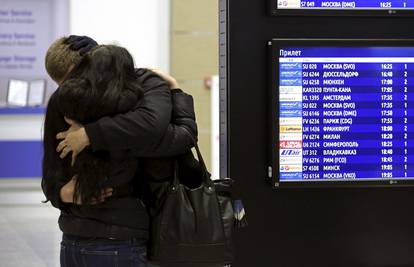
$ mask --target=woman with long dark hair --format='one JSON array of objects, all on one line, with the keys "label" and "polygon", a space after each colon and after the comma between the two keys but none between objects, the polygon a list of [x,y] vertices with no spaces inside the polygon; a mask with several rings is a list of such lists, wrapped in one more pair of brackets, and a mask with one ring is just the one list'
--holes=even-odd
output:
[{"label": "woman with long dark hair", "polygon": [[84,125],[105,118],[132,111],[142,98],[143,92],[139,77],[145,70],[136,70],[131,56],[125,48],[111,45],[101,45],[91,50],[71,72],[69,76],[60,86],[51,97],[47,108],[44,129],[44,153],[42,186],[48,199],[65,185],[73,183],[74,190],[72,203],[64,203],[59,207],[62,211],[59,220],[59,225],[64,234],[61,249],[61,266],[147,266],[145,255],[148,236],[148,217],[146,209],[138,197],[143,193],[134,185],[140,184],[138,175],[138,162],[133,148],[107,151],[97,151],[87,148],[73,159],[67,158],[61,159],[56,151],[59,142],[56,138],[57,134],[66,130],[69,126],[70,119]]},{"label": "woman with long dark hair", "polygon": [[[124,113],[132,109],[142,95],[140,85],[137,81],[132,59],[128,52],[123,48],[115,46],[99,46],[84,57],[79,66],[71,73],[70,78],[63,83],[54,94],[47,110],[44,134],[44,144],[45,152],[55,154],[45,158],[45,168],[58,163],[63,164],[64,177],[75,177],[76,184],[74,198],[84,204],[90,204],[95,200],[99,199],[102,191],[109,186],[115,187],[126,182],[119,179],[108,185],[108,174],[115,169],[129,170],[132,175],[136,168],[136,160],[128,155],[126,150],[116,154],[102,151],[98,152],[86,151],[77,156],[77,160],[72,163],[67,160],[60,161],[56,156],[55,150],[57,146],[56,134],[67,129],[68,125],[64,118],[69,119],[85,124],[95,121],[105,116],[112,116],[119,113]],[[53,159],[49,163],[47,159]]]}]

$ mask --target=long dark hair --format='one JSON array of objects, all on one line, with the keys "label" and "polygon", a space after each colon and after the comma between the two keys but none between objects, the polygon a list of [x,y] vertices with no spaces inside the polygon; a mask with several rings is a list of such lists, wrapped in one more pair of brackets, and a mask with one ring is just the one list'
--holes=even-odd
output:
[{"label": "long dark hair", "polygon": [[91,123],[103,117],[127,112],[133,109],[143,94],[137,78],[132,57],[126,49],[112,45],[103,45],[95,48],[83,58],[71,73],[69,77],[57,90],[52,96],[47,107],[44,130],[44,147],[43,176],[47,187],[51,187],[57,181],[48,181],[47,178],[54,179],[61,178],[55,175],[63,175],[67,181],[75,175],[77,176],[74,196],[74,200],[80,199],[83,204],[90,204],[93,199],[99,199],[108,177],[110,154],[106,152],[95,152],[87,148],[77,156],[75,164],[71,166],[69,159],[60,160],[56,152],[57,142],[56,133],[67,130],[69,126],[65,121],[64,116],[83,124]]}]

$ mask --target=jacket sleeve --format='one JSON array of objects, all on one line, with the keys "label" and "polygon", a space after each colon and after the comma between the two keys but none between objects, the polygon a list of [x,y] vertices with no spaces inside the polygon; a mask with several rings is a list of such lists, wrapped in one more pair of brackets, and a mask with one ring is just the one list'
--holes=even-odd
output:
[{"label": "jacket sleeve", "polygon": [[55,137],[59,129],[67,127],[62,116],[58,110],[54,95],[52,95],[49,102],[46,112],[44,128],[44,135],[43,139],[44,149],[44,153],[42,165],[42,177],[41,186],[47,201],[50,201],[53,206],[60,209],[64,209],[67,205],[60,200],[60,190],[68,181],[67,177],[64,176],[63,168],[64,160],[60,159],[56,149],[58,142]]},{"label": "jacket sleeve", "polygon": [[104,117],[95,122],[85,125],[85,129],[90,141],[92,149],[96,151],[105,150],[122,150],[131,149],[139,151],[147,151],[156,144],[159,143],[170,123],[172,107],[171,100],[171,93],[168,84],[152,71],[145,71],[140,78],[142,82],[144,94],[135,109],[125,114],[118,114],[112,117]]},{"label": "jacket sleeve", "polygon": [[[171,90],[166,82],[156,74],[150,71],[146,71],[141,77],[144,89],[144,95],[135,110],[125,114],[121,114],[111,117],[105,117],[91,124],[85,125],[85,129],[90,140],[92,149],[96,151],[99,150],[122,150],[131,149],[134,151],[134,155],[144,157],[161,157],[182,154],[193,146],[194,142],[197,138],[197,127],[195,121],[193,102],[192,97],[184,93],[180,90]],[[174,101],[174,109],[171,101]]]},{"label": "jacket sleeve", "polygon": [[192,96],[183,92],[181,89],[175,89],[171,91],[172,93],[172,103],[173,107],[172,114],[172,121],[169,125],[163,137],[158,144],[146,150],[137,151],[136,154],[141,157],[166,157],[180,155],[185,153],[194,146],[197,141],[197,127],[194,109],[194,105]]}]

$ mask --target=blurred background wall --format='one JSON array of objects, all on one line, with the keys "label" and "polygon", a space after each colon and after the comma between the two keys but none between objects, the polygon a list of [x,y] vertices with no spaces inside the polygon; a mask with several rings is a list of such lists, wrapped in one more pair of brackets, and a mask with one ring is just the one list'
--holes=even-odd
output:
[{"label": "blurred background wall", "polygon": [[[214,166],[211,152],[215,139],[212,135],[211,94],[211,76],[218,74],[218,34],[217,1],[182,0],[0,0],[0,215],[0,225],[2,232],[0,236],[0,266],[38,267],[45,266],[58,266],[60,232],[57,226],[58,211],[48,204],[40,204],[44,198],[40,189],[41,161],[42,156],[41,141],[44,110],[48,97],[57,87],[53,81],[47,78],[43,65],[44,54],[52,41],[61,36],[73,34],[90,36],[102,44],[117,44],[125,47],[131,52],[138,67],[155,67],[171,73],[176,77],[183,89],[194,96],[199,133],[199,143],[206,161],[210,169]],[[7,103],[8,90],[11,79],[29,83],[37,79],[45,80],[46,95],[43,105],[29,106],[14,106]],[[2,58],[13,57],[17,52],[36,56],[35,70],[26,69],[22,72],[6,69]],[[29,12],[39,20],[46,20],[43,24],[31,24],[35,29],[10,24],[11,17],[20,13]],[[23,49],[5,41],[5,37],[32,32],[36,48],[28,46]],[[45,12],[45,16],[40,14],[40,8]]]},{"label": "blurred background wall", "polygon": [[171,0],[171,72],[178,80],[182,88],[194,96],[199,132],[199,137],[200,147],[204,153],[206,164],[211,167],[211,129],[212,119],[210,110],[211,104],[211,90],[206,87],[205,80],[218,73],[218,1],[176,0]]},{"label": "blurred background wall", "polygon": [[126,47],[133,56],[138,66],[153,66],[169,71],[170,41],[170,0],[70,0],[70,34],[81,35],[87,35],[93,37],[98,43],[105,44],[109,43],[116,44]]},{"label": "blurred background wall", "polygon": [[[43,66],[44,55],[51,42],[60,36],[73,34],[90,36],[102,44],[117,44],[125,47],[131,52],[138,67],[155,67],[171,73],[177,78],[182,88],[194,96],[199,132],[199,142],[204,154],[206,162],[211,168],[211,128],[212,120],[210,108],[211,104],[211,88],[206,83],[210,84],[210,77],[218,73],[217,55],[218,51],[217,31],[218,33],[217,1],[175,0],[37,0],[31,1],[17,0],[0,0],[1,6],[6,11],[11,8],[32,10],[35,14],[41,6],[46,7],[50,12],[48,19],[53,27],[48,27],[37,30],[35,37],[38,49],[26,53],[36,53],[37,63],[32,70],[12,71],[0,67],[0,141],[4,147],[0,151],[0,163],[9,168],[0,168],[0,178],[19,177],[40,177],[39,161],[41,157],[41,148],[36,144],[10,144],[11,141],[40,141],[43,112],[48,98],[56,87],[55,83],[48,78]],[[31,108],[25,107],[10,107],[7,103],[8,86],[11,78],[29,82],[35,79],[46,79],[46,96],[43,106]],[[0,43],[0,56],[14,55],[16,46],[4,45]],[[0,21],[0,34],[14,33],[9,24]],[[203,10],[195,13],[194,10]]]}]

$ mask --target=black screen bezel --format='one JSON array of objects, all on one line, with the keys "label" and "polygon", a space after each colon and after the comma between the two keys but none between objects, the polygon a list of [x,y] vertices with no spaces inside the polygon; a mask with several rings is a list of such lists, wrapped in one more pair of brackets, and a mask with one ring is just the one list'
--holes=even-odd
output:
[{"label": "black screen bezel", "polygon": [[328,47],[332,46],[341,47],[414,47],[414,39],[292,39],[279,38],[273,39],[269,42],[270,48],[270,68],[271,72],[269,77],[271,77],[269,110],[270,114],[270,138],[271,142],[270,161],[269,165],[273,170],[269,174],[272,186],[276,188],[321,187],[395,187],[414,186],[414,179],[410,180],[395,179],[383,180],[364,180],[344,181],[340,180],[324,181],[311,181],[313,180],[294,182],[284,182],[279,180],[279,89],[279,49],[282,47]]},{"label": "black screen bezel", "polygon": [[309,9],[279,9],[277,6],[277,0],[269,0],[270,6],[270,14],[273,16],[364,16],[371,17],[369,16],[380,17],[393,17],[410,16],[414,16],[414,9],[370,9]]}]

